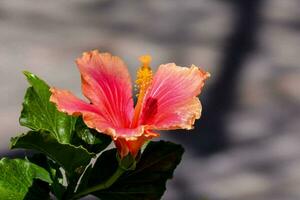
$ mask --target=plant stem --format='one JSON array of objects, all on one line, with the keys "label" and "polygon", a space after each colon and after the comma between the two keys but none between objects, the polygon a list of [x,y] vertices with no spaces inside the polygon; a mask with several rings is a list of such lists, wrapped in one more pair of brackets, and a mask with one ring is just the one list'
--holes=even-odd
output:
[{"label": "plant stem", "polygon": [[76,199],[80,197],[84,196],[96,191],[101,190],[108,188],[114,183],[115,183],[118,178],[127,170],[119,166],[118,167],[114,174],[108,179],[104,182],[100,184],[87,189],[82,191],[82,192],[75,194],[72,199]]}]

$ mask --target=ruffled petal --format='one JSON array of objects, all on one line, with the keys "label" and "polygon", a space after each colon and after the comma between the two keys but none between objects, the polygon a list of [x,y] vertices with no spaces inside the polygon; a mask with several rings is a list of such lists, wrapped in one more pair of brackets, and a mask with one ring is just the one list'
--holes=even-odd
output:
[{"label": "ruffled petal", "polygon": [[82,115],[84,121],[88,127],[92,128],[111,136],[115,141],[119,138],[126,140],[135,140],[139,137],[144,134],[144,126],[139,126],[133,129],[132,128],[114,127],[106,117],[95,105],[87,103],[81,100],[76,97],[70,92],[66,90],[62,90],[54,88],[51,88],[50,90],[52,94],[50,98],[51,102],[55,103],[59,111],[64,112],[70,115],[79,116],[77,115]]},{"label": "ruffled petal", "polygon": [[85,52],[82,57],[76,60],[79,69],[81,74],[83,94],[89,99],[91,103],[97,107],[109,122],[113,128],[121,127],[124,128],[129,128],[133,113],[133,104],[131,82],[130,76],[127,68],[123,61],[119,58],[106,53],[99,53],[97,50],[89,52]]},{"label": "ruffled petal", "polygon": [[117,140],[117,139],[121,138],[127,141],[128,140],[135,140],[142,135],[143,135],[144,131],[144,126],[140,126],[134,129],[130,128],[114,127],[109,123],[108,122],[103,120],[103,118],[99,118],[96,114],[91,114],[87,115],[83,115],[83,119],[87,126],[91,128],[95,129],[99,132],[102,132],[111,136],[113,140]]},{"label": "ruffled petal", "polygon": [[74,116],[82,115],[83,118],[86,124],[91,128],[96,128],[100,131],[113,137],[114,135],[109,131],[107,130],[110,130],[111,126],[110,122],[106,120],[106,119],[98,109],[97,107],[91,104],[85,102],[81,100],[76,97],[70,92],[66,90],[62,90],[54,88],[51,88],[50,90],[52,94],[50,98],[50,101],[56,104],[58,110],[62,112],[64,112],[70,115],[76,115]]},{"label": "ruffled petal", "polygon": [[119,154],[121,157],[122,158],[128,154],[129,153],[135,157],[137,155],[141,148],[145,143],[147,141],[153,138],[158,137],[159,137],[159,134],[151,131],[150,130],[146,130],[143,135],[142,135],[134,140],[126,140],[122,138],[118,138],[118,139],[114,141],[119,153]]},{"label": "ruffled petal", "polygon": [[53,87],[49,89],[52,94],[49,100],[53,103],[56,104],[57,108],[59,111],[67,113],[67,114],[77,116],[82,114],[83,113],[92,113],[96,115],[100,115],[100,111],[93,105],[87,103],[81,100],[75,96],[70,92],[66,90],[61,90]]},{"label": "ruffled petal", "polygon": [[205,81],[210,75],[209,73],[204,71],[193,65],[189,68],[176,66],[173,62],[168,64],[161,65],[154,77],[152,84],[146,94],[143,105],[142,113],[139,124],[147,125],[146,128],[151,129],[167,130],[174,129],[189,129],[193,128],[194,120],[200,118],[201,112],[201,103],[197,97],[200,93]]}]

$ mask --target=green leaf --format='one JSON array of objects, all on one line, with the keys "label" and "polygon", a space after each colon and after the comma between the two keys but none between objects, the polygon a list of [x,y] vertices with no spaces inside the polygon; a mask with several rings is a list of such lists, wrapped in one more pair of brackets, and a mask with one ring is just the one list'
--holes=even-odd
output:
[{"label": "green leaf", "polygon": [[90,154],[87,150],[80,146],[79,147],[68,144],[62,144],[57,141],[52,135],[47,132],[43,132],[29,131],[28,133],[11,139],[11,149],[18,148],[33,149],[45,154],[55,161],[66,170],[69,175],[76,173],[81,174],[85,168],[89,163],[91,159],[96,154]]},{"label": "green leaf", "polygon": [[53,182],[50,187],[46,188],[42,183],[37,181],[33,183],[33,185],[30,189],[32,188],[32,191],[29,190],[28,197],[29,195],[32,200],[33,196],[38,200],[41,199],[46,199],[46,197],[42,197],[41,195],[35,195],[38,194],[43,194],[43,192],[39,192],[39,190],[44,190],[48,189],[50,191],[55,195],[57,199],[61,199],[66,189],[62,184],[63,182],[63,176],[60,169],[59,170],[60,166],[52,160],[49,159],[45,154],[39,153],[35,154],[28,158],[27,159],[31,162],[38,165],[38,166],[42,167],[48,171],[50,175]]},{"label": "green leaf", "polygon": [[26,195],[33,182],[34,179],[39,179],[43,181],[51,184],[52,181],[48,172],[44,169],[26,160],[18,159],[14,159],[2,158],[0,161],[0,200],[23,200]]},{"label": "green leaf", "polygon": [[49,90],[49,86],[42,80],[35,75],[29,72],[24,72],[25,75],[31,87],[28,88],[26,94],[24,98],[23,107],[19,121],[22,126],[25,126],[34,130],[37,131],[41,130],[48,131],[61,143],[70,143],[74,129],[76,118],[69,116],[64,113],[57,111],[55,105],[49,101],[51,94]]},{"label": "green leaf", "polygon": [[34,179],[33,182],[32,186],[29,188],[27,193],[25,197],[24,196],[24,200],[50,200],[50,189],[49,184],[38,179]]},{"label": "green leaf", "polygon": [[59,170],[59,165],[51,160],[48,160],[48,163],[51,171],[50,175],[51,174],[53,181],[53,183],[51,185],[51,192],[55,195],[57,199],[62,199],[63,195],[66,190],[66,188],[63,184],[63,176],[60,169]]},{"label": "green leaf", "polygon": [[116,158],[117,153],[116,149],[109,149],[111,150],[104,151],[98,158],[95,163],[93,167],[89,166],[86,170],[82,177],[77,191],[81,191],[88,188],[103,182],[107,180],[117,169],[118,165],[118,162]]},{"label": "green leaf", "polygon": [[[122,199],[131,200],[157,200],[161,198],[166,188],[166,181],[171,178],[176,167],[180,162],[184,149],[179,145],[168,142],[161,141],[157,142],[151,142],[148,144],[136,166],[136,170],[129,171],[119,178],[110,188],[93,193],[102,200],[124,200]],[[89,177],[88,186],[90,187],[98,184],[106,180],[114,173],[118,166],[118,162],[116,158],[116,150],[114,149],[102,153],[100,157],[97,160],[92,170],[90,170]],[[83,180],[87,179],[83,176]]]},{"label": "green leaf", "polygon": [[73,143],[84,146],[87,150],[91,152],[98,153],[105,149],[111,142],[112,141],[110,136],[100,133],[93,129],[88,128],[84,122],[83,121],[81,117],[79,117],[76,122],[75,128],[77,137],[76,139],[76,136],[74,140],[78,140],[74,142]]}]

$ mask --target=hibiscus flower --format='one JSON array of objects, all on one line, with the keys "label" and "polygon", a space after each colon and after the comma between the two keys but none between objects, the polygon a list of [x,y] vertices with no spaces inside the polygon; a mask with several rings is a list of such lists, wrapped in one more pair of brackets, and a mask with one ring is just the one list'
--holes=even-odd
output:
[{"label": "hibiscus flower", "polygon": [[147,56],[140,57],[141,65],[137,72],[137,76],[136,85],[138,90],[137,101],[135,108],[132,93],[131,79],[127,67],[121,59],[108,53],[100,53],[96,50],[83,53],[82,57],[76,60],[81,75],[82,89],[82,93],[90,102],[84,101],[76,97],[70,91],[53,88],[50,89],[51,93],[50,101],[56,104],[59,111],[76,116],[81,115],[84,121],[89,128],[95,129],[99,132],[111,136],[117,148],[121,158],[125,156],[129,153],[135,157],[144,143],[149,140],[160,135],[154,131],[157,130],[193,129],[194,120],[200,118],[202,107],[198,98],[205,81],[210,75],[209,73],[204,71],[193,65],[190,68],[177,66],[173,63],[164,64],[159,66],[154,76],[150,67],[151,57]]}]

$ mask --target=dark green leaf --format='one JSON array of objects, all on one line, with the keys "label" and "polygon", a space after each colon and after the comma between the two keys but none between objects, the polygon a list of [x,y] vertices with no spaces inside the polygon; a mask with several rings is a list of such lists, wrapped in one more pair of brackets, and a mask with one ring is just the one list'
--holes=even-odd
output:
[{"label": "dark green leaf", "polygon": [[116,171],[118,166],[118,162],[116,158],[117,153],[116,149],[111,149],[102,153],[97,160],[94,165],[93,168],[88,168],[81,180],[81,184],[78,188],[84,189],[84,185],[87,187],[95,185],[105,181],[106,180]]},{"label": "dark green leaf", "polygon": [[50,132],[59,142],[64,143],[70,143],[74,129],[76,118],[67,115],[58,111],[57,110],[54,104],[52,104],[49,100],[51,94],[49,90],[49,86],[42,80],[35,75],[29,72],[24,72],[27,79],[31,86],[27,90],[23,103],[23,107],[20,118],[20,124],[24,126],[28,127],[36,131],[42,130]]},{"label": "dark green leaf", "polygon": [[49,167],[51,172],[50,173],[53,180],[53,183],[52,183],[50,188],[52,193],[58,198],[56,199],[62,199],[62,197],[65,191],[66,191],[66,187],[64,186],[63,185],[63,177],[62,173],[60,169],[60,167],[57,163],[53,161],[48,159],[48,161]]},{"label": "dark green leaf", "polygon": [[41,153],[36,153],[30,156],[31,157],[26,157],[26,159],[32,163],[33,163],[45,169],[49,172],[50,171],[48,161],[48,159],[46,155]]},{"label": "dark green leaf", "polygon": [[32,186],[29,188],[27,193],[25,197],[24,196],[24,200],[50,200],[50,189],[49,184],[38,179],[34,179],[33,182]]},{"label": "dark green leaf", "polygon": [[110,136],[100,133],[93,129],[88,128],[83,121],[81,117],[77,119],[75,128],[78,139],[78,142],[73,142],[83,146],[91,152],[98,153],[105,149],[111,142],[112,141]]},{"label": "dark green leaf", "polygon": [[32,190],[26,195],[31,198],[35,197],[37,200],[42,199],[47,199],[40,196],[35,194],[44,194],[38,191],[47,189],[52,191],[51,192],[60,200],[62,196],[66,189],[62,184],[63,182],[63,176],[60,170],[60,166],[56,163],[48,158],[45,154],[39,153],[40,154],[35,154],[27,159],[29,160],[29,161],[42,167],[48,171],[53,181],[50,188],[46,188],[42,183],[37,181],[33,183]]},{"label": "dark green leaf", "polygon": [[[161,198],[166,188],[166,181],[171,178],[176,167],[179,163],[184,152],[183,148],[179,145],[168,142],[161,141],[157,142],[150,142],[144,151],[134,171],[129,171],[119,178],[110,188],[93,193],[102,200],[124,200],[122,199],[131,200],[157,200]],[[88,186],[94,186],[106,180],[114,173],[117,168],[118,164],[116,157],[116,150],[115,149],[104,152],[98,159],[90,173]]]},{"label": "dark green leaf", "polygon": [[68,144],[62,144],[57,141],[52,135],[47,132],[39,132],[31,131],[26,134],[24,134],[18,137],[11,139],[11,149],[18,148],[33,149],[45,154],[55,161],[66,170],[69,175],[76,173],[81,174],[85,168],[85,167],[90,161],[94,154],[89,153],[87,150],[80,146],[79,147]]},{"label": "dark green leaf", "polygon": [[26,195],[33,182],[34,179],[39,179],[48,183],[52,183],[49,173],[44,169],[26,160],[16,159],[12,159],[4,158],[0,160],[0,199],[7,200],[23,200]]}]

